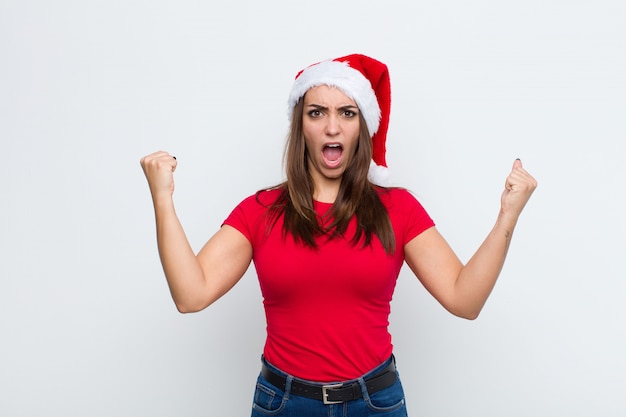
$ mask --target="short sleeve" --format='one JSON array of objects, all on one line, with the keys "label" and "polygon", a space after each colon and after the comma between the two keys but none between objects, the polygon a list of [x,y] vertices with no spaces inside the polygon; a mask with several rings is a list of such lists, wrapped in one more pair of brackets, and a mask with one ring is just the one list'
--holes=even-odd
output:
[{"label": "short sleeve", "polygon": [[230,214],[225,220],[222,225],[227,225],[233,227],[244,235],[254,247],[262,241],[266,236],[268,224],[268,212],[269,208],[276,200],[280,194],[280,190],[275,189],[273,190],[264,190],[248,197],[236,206]]},{"label": "short sleeve", "polygon": [[254,213],[259,210],[254,210],[254,206],[258,204],[254,195],[245,199],[235,207],[228,217],[225,220],[222,225],[227,225],[234,228],[240,232],[251,242],[253,242],[253,237],[254,233],[252,228],[250,226],[252,224],[250,217],[254,217]]},{"label": "short sleeve", "polygon": [[403,246],[424,231],[434,226],[434,222],[420,202],[416,199],[412,193],[405,189],[399,188],[395,188],[381,194],[381,199],[388,209],[389,215],[396,234],[396,238]]}]

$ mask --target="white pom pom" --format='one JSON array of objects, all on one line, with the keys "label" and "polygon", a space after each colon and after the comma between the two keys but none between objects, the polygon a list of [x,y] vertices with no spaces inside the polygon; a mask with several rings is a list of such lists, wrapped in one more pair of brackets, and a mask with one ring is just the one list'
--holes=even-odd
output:
[{"label": "white pom pom", "polygon": [[392,180],[391,175],[388,168],[383,166],[377,165],[372,159],[370,166],[368,174],[368,179],[374,184],[383,187],[391,187],[393,183]]}]

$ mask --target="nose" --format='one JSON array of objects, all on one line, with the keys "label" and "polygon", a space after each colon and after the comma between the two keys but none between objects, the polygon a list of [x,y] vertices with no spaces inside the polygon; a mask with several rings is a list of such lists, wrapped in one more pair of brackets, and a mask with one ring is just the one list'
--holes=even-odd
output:
[{"label": "nose", "polygon": [[339,133],[340,131],[340,121],[337,115],[330,115],[327,119],[326,128],[325,130],[327,135],[333,136]]}]

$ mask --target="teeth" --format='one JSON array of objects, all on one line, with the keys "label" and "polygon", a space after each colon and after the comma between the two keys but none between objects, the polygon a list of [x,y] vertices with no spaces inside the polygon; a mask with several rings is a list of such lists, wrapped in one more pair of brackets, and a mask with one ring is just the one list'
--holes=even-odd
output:
[{"label": "teeth", "polygon": [[337,148],[341,146],[342,145],[336,144],[330,144],[325,146],[328,146],[326,147],[333,148]]}]

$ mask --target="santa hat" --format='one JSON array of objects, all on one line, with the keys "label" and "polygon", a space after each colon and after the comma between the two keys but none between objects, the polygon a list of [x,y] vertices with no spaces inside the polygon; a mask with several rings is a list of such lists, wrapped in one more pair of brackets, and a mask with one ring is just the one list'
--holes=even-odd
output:
[{"label": "santa hat", "polygon": [[391,100],[390,83],[387,65],[365,55],[353,54],[347,56],[314,64],[297,73],[288,101],[288,115],[290,120],[295,106],[310,88],[322,85],[326,85],[338,88],[349,97],[355,101],[366,123],[369,132],[372,137],[373,153],[369,173],[369,180],[378,185],[387,186],[391,185],[385,157],[386,153],[386,137],[388,128]]}]

